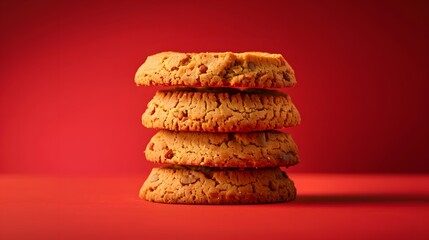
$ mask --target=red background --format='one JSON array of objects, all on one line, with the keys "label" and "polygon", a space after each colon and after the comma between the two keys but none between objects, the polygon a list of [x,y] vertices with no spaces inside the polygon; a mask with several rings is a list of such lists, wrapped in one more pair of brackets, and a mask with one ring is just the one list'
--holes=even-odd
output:
[{"label": "red background", "polygon": [[429,172],[429,93],[429,76],[427,70],[429,62],[429,7],[427,1],[305,1],[265,1],[261,2],[209,1],[182,2],[170,1],[81,1],[0,1],[0,29],[0,173],[52,173],[56,174],[93,173],[142,173],[153,166],[144,160],[143,149],[155,131],[142,128],[139,118],[156,89],[135,87],[133,80],[135,72],[148,55],[167,50],[191,52],[210,51],[248,51],[253,50],[282,53],[297,73],[298,85],[293,89],[287,89],[302,115],[302,126],[290,129],[301,150],[302,163],[289,171],[296,172]]}]

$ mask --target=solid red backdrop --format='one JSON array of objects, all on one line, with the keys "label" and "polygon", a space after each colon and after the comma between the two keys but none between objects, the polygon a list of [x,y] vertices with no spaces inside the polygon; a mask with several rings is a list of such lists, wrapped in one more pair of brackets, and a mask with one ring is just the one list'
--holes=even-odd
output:
[{"label": "solid red backdrop", "polygon": [[429,79],[427,71],[429,64],[429,6],[427,1],[293,1],[161,1],[1,1],[0,10],[0,110],[0,173],[136,173],[148,170],[153,166],[144,160],[143,149],[154,131],[141,127],[140,116],[157,89],[136,87],[133,81],[135,71],[148,55],[167,50],[191,52],[210,51],[265,51],[283,54],[296,72],[298,84],[294,89],[287,89],[302,115],[302,125],[286,130],[292,133],[301,150],[302,163],[289,170],[293,172],[429,172],[429,123]]}]

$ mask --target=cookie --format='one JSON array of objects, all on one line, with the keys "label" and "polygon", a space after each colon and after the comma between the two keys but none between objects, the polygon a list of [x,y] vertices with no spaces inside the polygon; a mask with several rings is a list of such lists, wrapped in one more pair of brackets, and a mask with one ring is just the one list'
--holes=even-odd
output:
[{"label": "cookie", "polygon": [[163,52],[148,57],[144,63],[138,70],[135,76],[136,85],[151,86],[159,85],[170,86],[216,87],[245,87],[268,88],[281,88],[294,86],[296,83],[294,72],[292,68],[280,54],[272,54],[260,52],[256,52],[234,53],[230,52],[218,53],[191,53]]},{"label": "cookie", "polygon": [[149,128],[166,129],[176,131],[230,132],[240,132],[257,131],[283,128],[298,125],[300,121],[300,116],[298,111],[288,95],[275,90],[249,89],[242,90],[230,88],[177,88],[175,89],[163,90],[157,91],[155,96],[148,104],[148,106],[142,117],[142,122],[145,127]]},{"label": "cookie", "polygon": [[299,163],[298,149],[290,134],[274,130],[268,131],[241,133],[220,133],[198,132],[181,132],[165,130],[161,130],[154,135],[147,146],[145,151],[146,159],[156,163],[164,163],[178,165],[218,167],[251,168],[286,166],[291,166]]},{"label": "cookie", "polygon": [[289,201],[294,200],[296,196],[296,190],[294,184],[283,171],[278,168],[269,168],[246,170],[224,169],[201,167],[193,167],[171,166],[169,167],[154,168],[140,190],[139,198],[154,202],[165,203],[188,204],[240,204],[267,203]]}]

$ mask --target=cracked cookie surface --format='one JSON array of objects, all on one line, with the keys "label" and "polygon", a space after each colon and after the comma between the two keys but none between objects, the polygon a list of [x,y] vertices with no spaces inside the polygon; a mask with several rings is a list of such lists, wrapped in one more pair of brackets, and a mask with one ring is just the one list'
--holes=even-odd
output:
[{"label": "cracked cookie surface", "polygon": [[300,120],[300,116],[298,111],[292,102],[289,96],[281,92],[273,90],[251,89],[242,90],[229,88],[177,88],[157,91],[153,99],[149,102],[146,110],[142,117],[142,122],[145,127],[178,131],[224,132],[239,132],[258,131],[283,128],[294,126],[299,124]]},{"label": "cracked cookie surface", "polygon": [[278,168],[268,168],[247,170],[225,169],[202,167],[169,166],[169,167],[154,168],[140,190],[139,196],[143,199],[154,202],[165,203],[190,204],[241,204],[264,203],[281,202],[294,200],[296,196],[296,190],[294,184],[283,171]]},{"label": "cracked cookie surface", "polygon": [[257,132],[239,133],[220,133],[198,132],[183,132],[164,130],[159,130],[152,138],[146,148],[145,153],[147,160],[157,163],[163,163],[179,165],[198,166],[223,167],[247,168],[264,167],[291,166],[299,163],[298,149],[290,134],[285,133],[273,130]]},{"label": "cracked cookie surface", "polygon": [[269,88],[277,88],[290,87],[296,85],[295,75],[292,68],[280,54],[272,54],[260,52],[256,52],[234,53],[230,52],[216,53],[191,53],[163,52],[148,57],[144,63],[138,70],[135,76],[135,81],[137,85],[150,86],[160,85],[169,86],[222,87],[246,87]]}]

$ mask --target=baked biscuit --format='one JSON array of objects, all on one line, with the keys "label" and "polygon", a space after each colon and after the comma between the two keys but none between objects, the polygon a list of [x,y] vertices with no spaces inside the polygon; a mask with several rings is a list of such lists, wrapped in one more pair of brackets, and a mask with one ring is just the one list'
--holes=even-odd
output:
[{"label": "baked biscuit", "polygon": [[198,132],[181,132],[165,130],[161,130],[154,135],[147,146],[145,151],[146,159],[156,163],[162,163],[178,165],[197,166],[248,168],[274,167],[281,166],[291,166],[299,163],[298,149],[290,134],[274,130],[268,131],[241,133],[220,133]]},{"label": "baked biscuit", "polygon": [[298,111],[288,95],[274,90],[250,89],[241,90],[230,88],[175,88],[177,89],[162,90],[158,91],[153,99],[149,102],[146,110],[142,117],[142,122],[145,127],[178,131],[226,132],[240,132],[257,131],[283,128],[298,125],[300,121],[300,116]]},{"label": "baked biscuit", "polygon": [[255,170],[239,170],[198,167],[193,168],[178,166],[172,166],[168,167],[154,168],[140,190],[140,198],[153,202],[166,203],[193,204],[238,204],[267,203],[289,201],[294,200],[296,196],[296,190],[294,184],[283,171],[278,168],[266,168]]},{"label": "baked biscuit", "polygon": [[191,53],[163,52],[148,57],[144,63],[138,70],[135,76],[135,81],[137,85],[150,86],[158,85],[171,86],[215,87],[245,87],[268,88],[277,88],[290,87],[296,84],[295,76],[293,70],[283,57],[279,54],[272,54],[260,52],[256,52],[234,53],[230,52],[218,53]]}]

